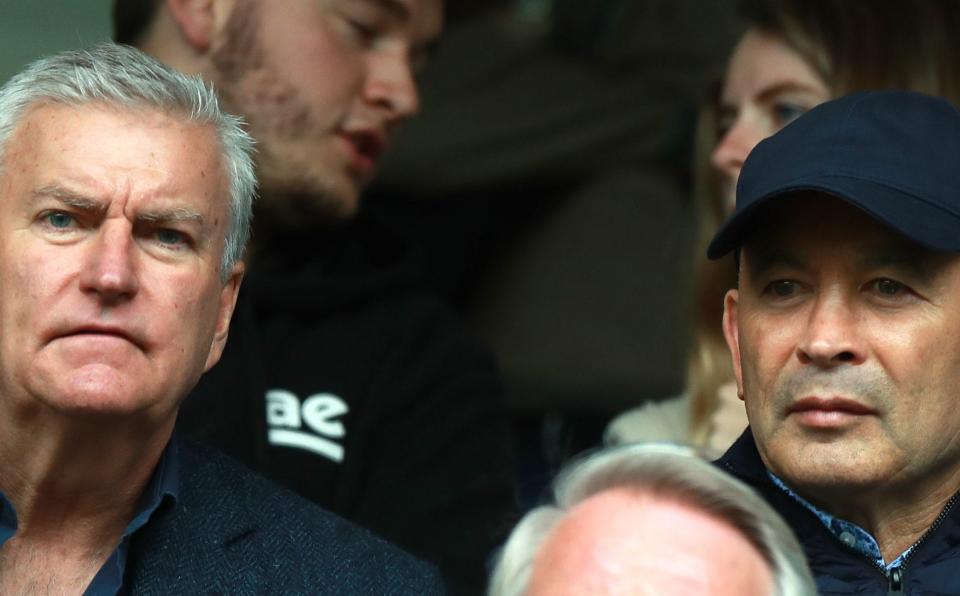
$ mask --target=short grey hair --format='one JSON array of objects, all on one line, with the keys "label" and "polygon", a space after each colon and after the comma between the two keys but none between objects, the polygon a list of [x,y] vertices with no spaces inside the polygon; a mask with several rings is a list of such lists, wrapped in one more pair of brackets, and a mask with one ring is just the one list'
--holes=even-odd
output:
[{"label": "short grey hair", "polygon": [[558,477],[554,485],[554,505],[541,506],[527,513],[514,529],[502,550],[492,576],[489,596],[521,596],[527,591],[536,554],[549,535],[569,510],[590,497],[609,490],[624,489],[685,504],[726,522],[740,532],[757,550],[769,565],[774,581],[771,593],[780,596],[815,596],[817,591],[801,547],[791,530],[775,511],[748,486],[699,458],[692,449],[668,444],[632,444],[602,450],[568,466]]},{"label": "short grey hair", "polygon": [[0,88],[0,171],[3,167],[9,140],[23,117],[34,107],[47,104],[74,106],[93,104],[133,110],[152,109],[180,117],[187,123],[213,126],[221,147],[221,155],[229,185],[229,219],[220,266],[221,281],[226,282],[235,263],[242,258],[250,233],[253,199],[256,192],[256,179],[253,160],[254,140],[245,132],[243,120],[222,111],[216,92],[198,76],[189,76],[170,69],[137,49],[112,43],[102,43],[88,49],[66,51],[35,61]]}]

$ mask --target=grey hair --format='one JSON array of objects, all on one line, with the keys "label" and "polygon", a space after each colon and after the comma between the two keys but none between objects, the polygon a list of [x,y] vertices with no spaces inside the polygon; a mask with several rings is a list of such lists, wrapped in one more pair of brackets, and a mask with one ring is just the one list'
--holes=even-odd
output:
[{"label": "grey hair", "polygon": [[514,529],[502,550],[492,576],[489,591],[489,596],[522,596],[528,589],[535,556],[550,533],[570,509],[594,495],[613,489],[624,489],[689,505],[728,523],[749,540],[770,566],[774,582],[771,593],[777,596],[815,596],[817,591],[801,547],[791,530],[775,511],[748,486],[699,458],[692,449],[668,444],[632,444],[602,450],[568,466],[558,477],[554,485],[554,505],[540,506],[527,513]]},{"label": "grey hair", "polygon": [[108,42],[87,49],[66,51],[37,60],[0,88],[0,171],[2,167],[9,141],[21,120],[33,107],[46,104],[73,106],[95,104],[124,109],[153,109],[181,117],[188,123],[213,126],[220,144],[226,177],[229,181],[229,220],[220,267],[220,279],[225,283],[235,263],[242,258],[250,233],[253,199],[256,192],[256,179],[253,160],[254,140],[245,132],[241,118],[222,112],[216,92],[198,76],[189,76],[170,69],[137,49]]}]

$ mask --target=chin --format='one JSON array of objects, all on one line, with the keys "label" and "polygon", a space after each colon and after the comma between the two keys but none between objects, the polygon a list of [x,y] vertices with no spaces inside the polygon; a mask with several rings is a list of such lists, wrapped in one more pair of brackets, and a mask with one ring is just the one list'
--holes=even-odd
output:
[{"label": "chin", "polygon": [[360,195],[363,187],[361,183],[341,173],[337,175],[330,174],[326,175],[322,172],[310,172],[297,177],[288,176],[282,179],[275,179],[265,174],[261,179],[262,196],[256,205],[258,214],[262,213],[271,220],[288,227],[307,229],[318,226],[349,222],[356,216],[360,206]]},{"label": "chin", "polygon": [[84,374],[67,379],[61,384],[44,393],[43,400],[49,407],[64,414],[76,416],[121,416],[134,415],[150,407],[149,400],[144,400],[144,392],[140,391],[126,378],[118,374],[112,369],[102,370],[84,371]]},{"label": "chin", "polygon": [[781,472],[777,472],[787,483],[820,491],[856,491],[860,489],[869,489],[886,480],[882,458],[877,449],[857,444],[849,444],[845,443],[811,443],[801,446],[786,447],[781,453],[787,455],[788,459],[780,459],[786,463],[780,467]]}]

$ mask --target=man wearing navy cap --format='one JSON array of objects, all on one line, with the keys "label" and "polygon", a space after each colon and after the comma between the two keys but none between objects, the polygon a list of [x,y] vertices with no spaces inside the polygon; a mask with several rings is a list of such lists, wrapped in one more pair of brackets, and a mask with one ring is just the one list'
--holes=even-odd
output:
[{"label": "man wearing navy cap", "polygon": [[910,92],[870,92],[848,96],[818,107],[758,146],[748,158],[740,177],[736,211],[713,239],[708,255],[715,259],[737,250],[740,266],[738,288],[727,292],[723,324],[741,397],[745,403],[751,427],[717,463],[757,488],[788,521],[803,544],[822,594],[960,594],[960,400],[956,397],[960,381],[960,113],[946,101]]}]

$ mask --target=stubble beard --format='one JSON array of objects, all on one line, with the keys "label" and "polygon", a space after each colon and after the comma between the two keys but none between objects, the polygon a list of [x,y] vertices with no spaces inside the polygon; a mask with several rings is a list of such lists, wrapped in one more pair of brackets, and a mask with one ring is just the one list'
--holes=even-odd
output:
[{"label": "stubble beard", "polygon": [[[813,436],[801,438],[803,445],[783,443],[785,434],[790,434],[796,441],[798,428],[783,425],[790,409],[800,398],[811,395],[824,397],[841,396],[854,400],[874,410],[884,417],[897,405],[896,388],[882,370],[842,366],[829,370],[806,368],[795,372],[779,381],[765,407],[769,410],[763,414],[768,418],[772,415],[777,432],[758,439],[758,446],[768,468],[790,484],[799,480],[809,486],[817,484],[819,489],[828,491],[839,488],[851,479],[856,486],[856,480],[847,477],[852,466],[857,468],[861,458],[874,458],[869,438],[853,434],[857,429],[838,431],[844,434],[831,438],[827,435],[818,438]],[[886,427],[886,421],[881,418],[877,424]],[[771,448],[774,440],[781,444],[778,448]],[[817,454],[811,454],[807,448],[815,449]],[[771,461],[774,453],[779,461]],[[783,450],[789,446],[789,453]]]},{"label": "stubble beard", "polygon": [[214,83],[227,111],[241,115],[247,123],[247,129],[257,142],[255,155],[260,196],[254,207],[258,223],[285,228],[304,229],[340,224],[353,218],[357,210],[359,189],[356,183],[336,184],[343,176],[324,173],[336,165],[320,163],[324,156],[308,154],[316,148],[309,143],[311,135],[325,134],[325,127],[318,122],[309,103],[301,95],[298,89],[283,77],[280,70],[271,65],[260,35],[260,4],[255,0],[237,0],[225,26],[223,43],[211,52],[212,71],[210,78]]}]

